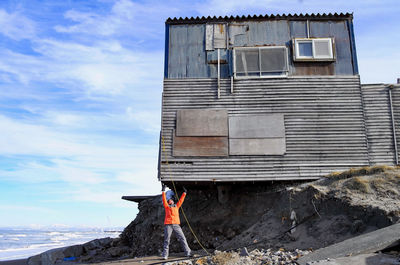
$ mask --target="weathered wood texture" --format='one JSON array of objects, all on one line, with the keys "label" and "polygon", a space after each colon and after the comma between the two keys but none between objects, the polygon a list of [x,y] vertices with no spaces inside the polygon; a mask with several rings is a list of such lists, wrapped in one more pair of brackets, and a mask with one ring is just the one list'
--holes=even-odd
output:
[{"label": "weathered wood texture", "polygon": [[175,136],[173,140],[173,156],[176,157],[182,156],[184,157],[191,156],[195,157],[196,156],[200,157],[221,156],[228,156],[228,137],[183,137]]},{"label": "weathered wood texture", "polygon": [[284,155],[286,148],[285,142],[285,138],[247,138],[249,139],[242,138],[238,139],[230,138],[229,141],[229,154],[232,155]]},{"label": "weathered wood texture", "polygon": [[293,75],[334,75],[335,72],[334,67],[334,63],[332,62],[294,62],[294,70]]},{"label": "weathered wood texture", "polygon": [[[389,100],[388,87],[382,84],[377,84],[375,85],[362,85],[362,89],[364,110],[368,141],[370,160],[371,164],[395,164],[395,156],[393,135],[391,114]],[[397,133],[400,128],[399,124],[400,110],[400,94],[398,90],[393,90],[392,92],[394,109],[396,124]],[[400,140],[398,136],[396,140]]]},{"label": "weathered wood texture", "polygon": [[229,138],[258,138],[283,137],[285,136],[284,117],[282,114],[258,115],[250,115],[246,115],[229,117]]},{"label": "weathered wood texture", "polygon": [[228,136],[228,121],[227,110],[223,110],[199,109],[183,109],[177,111],[177,125],[176,136]]},{"label": "weathered wood texture", "polygon": [[[230,94],[230,79],[221,79],[221,98],[217,100],[217,83],[215,79],[168,79],[164,80],[162,120],[162,134],[165,140],[166,152],[161,155],[161,162],[168,160],[170,164],[160,163],[160,178],[166,181],[171,179],[183,181],[248,181],[271,180],[308,179],[316,178],[336,170],[347,169],[351,167],[369,165],[359,77],[355,76],[337,76],[333,77],[292,77],[284,79],[268,79],[234,80],[234,93]],[[198,109],[201,108],[227,109],[229,117],[251,114],[255,115],[278,114],[284,115],[285,125],[286,153],[282,155],[229,156],[224,158],[211,158],[197,157],[185,158],[172,156],[172,138],[175,127],[177,110],[184,109]]]}]

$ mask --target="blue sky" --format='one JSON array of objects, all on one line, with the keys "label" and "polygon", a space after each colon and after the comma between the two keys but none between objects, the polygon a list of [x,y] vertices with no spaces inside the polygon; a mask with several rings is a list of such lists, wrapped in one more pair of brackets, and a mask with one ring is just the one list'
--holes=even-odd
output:
[{"label": "blue sky", "polygon": [[399,18],[400,7],[397,0],[321,1],[312,0],[182,1],[158,0],[151,1],[111,0],[88,1],[80,0],[47,1],[43,0],[0,1],[0,188],[0,226],[18,226],[63,224],[73,226],[126,226],[137,214],[136,204],[120,200],[122,195],[142,195],[159,193],[160,187],[157,178],[158,139],[160,126],[160,111],[163,73],[164,23],[168,17],[222,15],[275,14],[325,12],[353,12],[360,73],[362,83],[394,83],[400,75]]}]

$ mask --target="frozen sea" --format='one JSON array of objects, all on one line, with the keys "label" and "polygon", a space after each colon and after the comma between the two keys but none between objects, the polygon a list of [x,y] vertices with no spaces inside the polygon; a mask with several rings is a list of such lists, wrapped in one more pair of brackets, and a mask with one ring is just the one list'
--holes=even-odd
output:
[{"label": "frozen sea", "polygon": [[121,228],[115,228],[106,230],[97,228],[73,228],[53,229],[55,228],[45,229],[17,228],[0,228],[0,261],[19,259],[23,259],[43,252],[50,249],[66,246],[84,243],[97,238],[109,237],[114,238],[118,237],[122,230]]}]

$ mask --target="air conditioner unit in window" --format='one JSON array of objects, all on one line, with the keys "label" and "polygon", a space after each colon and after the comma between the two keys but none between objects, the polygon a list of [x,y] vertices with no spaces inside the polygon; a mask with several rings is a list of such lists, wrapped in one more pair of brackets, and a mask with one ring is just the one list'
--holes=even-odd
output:
[{"label": "air conditioner unit in window", "polygon": [[293,41],[293,53],[294,61],[335,61],[334,38],[294,38]]}]

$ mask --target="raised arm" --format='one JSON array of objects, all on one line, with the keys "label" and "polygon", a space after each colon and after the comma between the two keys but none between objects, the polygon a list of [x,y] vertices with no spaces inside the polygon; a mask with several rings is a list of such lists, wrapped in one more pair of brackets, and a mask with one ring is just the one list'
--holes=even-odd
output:
[{"label": "raised arm", "polygon": [[183,203],[184,200],[186,196],[186,192],[183,192],[177,204],[177,207],[180,208]]},{"label": "raised arm", "polygon": [[162,191],[162,199],[164,208],[167,208],[168,207],[168,203],[167,203],[165,191]]},{"label": "raised arm", "polygon": [[162,199],[164,208],[167,208],[168,206],[167,199],[166,201],[165,186],[163,182],[162,185]]}]

